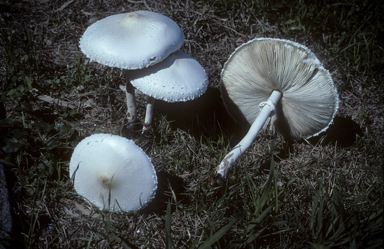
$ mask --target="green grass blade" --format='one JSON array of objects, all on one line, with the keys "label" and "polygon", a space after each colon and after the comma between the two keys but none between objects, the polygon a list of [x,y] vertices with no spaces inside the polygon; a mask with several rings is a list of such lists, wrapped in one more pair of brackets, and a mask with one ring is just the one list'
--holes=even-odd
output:
[{"label": "green grass blade", "polygon": [[298,177],[296,177],[294,178],[289,180],[287,184],[287,187],[291,185],[292,183],[298,179]]},{"label": "green grass blade", "polygon": [[317,237],[316,235],[317,239],[320,234],[322,230],[323,226],[323,220],[324,208],[325,202],[324,198],[321,198],[320,202],[320,206],[318,210],[317,217]]},{"label": "green grass blade", "polygon": [[206,240],[199,248],[200,249],[207,249],[211,248],[211,246],[227,233],[237,221],[238,220],[234,220],[232,221],[223,227],[218,231]]},{"label": "green grass blade", "polygon": [[278,213],[278,209],[279,205],[278,198],[279,196],[277,188],[277,180],[276,173],[274,167],[274,160],[272,155],[271,164],[270,170],[273,171],[274,186],[275,194],[275,213]]},{"label": "green grass blade", "polygon": [[333,190],[333,197],[334,201],[338,207],[338,211],[341,217],[341,219],[344,219],[345,218],[344,213],[344,204],[343,204],[341,196],[339,191],[337,187],[336,186]]},{"label": "green grass blade", "polygon": [[89,249],[90,248],[93,237],[93,233],[92,231],[91,236],[89,240],[87,245],[87,249]]},{"label": "green grass blade", "polygon": [[165,226],[166,238],[166,247],[167,249],[171,249],[172,247],[171,227],[171,204],[169,200],[168,202],[166,214]]},{"label": "green grass blade", "polygon": [[113,239],[120,245],[125,249],[133,249],[127,245],[122,239],[112,232],[108,235],[110,235],[112,239]]},{"label": "green grass blade", "polygon": [[247,240],[247,244],[251,243],[260,236],[260,234],[267,228],[265,227],[255,233],[249,236],[249,238]]},{"label": "green grass blade", "polygon": [[316,195],[314,201],[313,199],[312,211],[311,209],[310,225],[309,223],[311,230],[313,230],[315,222],[316,218],[315,220],[315,214],[316,216],[318,202],[321,194],[320,192],[321,190],[319,189]]},{"label": "green grass blade", "polygon": [[266,216],[273,207],[273,205],[270,206],[263,211],[260,215],[255,221],[258,223],[262,223],[261,222]]}]

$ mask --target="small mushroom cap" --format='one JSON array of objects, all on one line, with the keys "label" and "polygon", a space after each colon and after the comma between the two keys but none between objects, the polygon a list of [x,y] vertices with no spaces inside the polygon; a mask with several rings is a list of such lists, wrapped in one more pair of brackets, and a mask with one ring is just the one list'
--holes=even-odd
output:
[{"label": "small mushroom cap", "polygon": [[78,193],[100,209],[111,211],[130,211],[135,211],[140,209],[146,205],[150,200],[154,198],[157,187],[157,178],[155,170],[148,156],[137,146],[132,141],[120,136],[105,134],[94,134],[82,140],[76,147],[72,155],[70,162],[70,175],[74,180],[74,187]]},{"label": "small mushroom cap", "polygon": [[145,94],[157,99],[158,99],[168,102],[183,102],[194,99],[202,95],[206,91],[208,84],[208,78],[206,73],[202,66],[197,61],[187,54],[181,51],[177,51],[173,53],[163,61],[151,67],[139,70],[133,70],[127,71],[127,76],[133,86]]},{"label": "small mushroom cap", "polygon": [[276,107],[276,114],[267,120],[263,128],[264,130],[272,123],[272,129],[276,130],[284,136],[293,139],[308,138],[326,130],[331,123],[337,111],[339,102],[338,93],[331,76],[314,54],[306,47],[294,42],[281,39],[257,38],[238,47],[225,64],[221,74],[221,92],[226,108],[234,119],[242,123],[252,124],[259,113],[259,104],[268,99],[273,90],[281,91],[282,96]]},{"label": "small mushroom cap", "polygon": [[131,13],[118,14],[110,16],[98,21],[87,28],[80,40],[80,48],[84,54],[92,60],[107,66],[116,67],[124,69],[139,69],[151,66],[163,60],[170,54],[180,48],[184,41],[184,34],[178,25],[171,19],[161,14],[148,11],[136,11]]}]

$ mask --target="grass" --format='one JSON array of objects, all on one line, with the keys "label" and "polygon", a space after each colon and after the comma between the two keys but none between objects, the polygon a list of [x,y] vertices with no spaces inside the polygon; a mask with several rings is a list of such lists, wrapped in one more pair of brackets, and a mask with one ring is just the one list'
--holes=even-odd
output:
[{"label": "grass", "polygon": [[[10,181],[12,204],[19,217],[10,247],[23,248],[381,248],[383,244],[383,159],[382,111],[383,45],[379,35],[383,32],[383,4],[379,1],[302,1],[298,0],[270,1],[235,1],[227,0],[189,1],[189,5],[181,1],[134,3],[116,0],[106,3],[93,3],[92,8],[106,16],[119,12],[146,8],[146,4],[156,11],[173,18],[182,28],[186,35],[186,50],[206,68],[210,81],[210,92],[195,102],[177,106],[164,103],[156,104],[154,126],[149,136],[136,141],[150,157],[158,173],[159,190],[153,204],[138,213],[108,213],[95,209],[75,193],[68,175],[68,165],[73,148],[85,136],[100,132],[118,134],[124,122],[125,107],[124,96],[117,86],[124,81],[124,75],[118,70],[91,63],[78,51],[77,41],[88,25],[88,16],[93,16],[88,1],[76,1],[67,6],[64,1],[39,3],[33,6],[21,1],[0,1],[1,12],[0,47],[1,61],[0,76],[0,161],[6,168]],[[214,168],[243,134],[239,126],[232,121],[222,105],[218,91],[220,68],[237,46],[259,35],[294,40],[307,46],[318,56],[333,76],[342,100],[338,115],[349,118],[361,131],[347,130],[347,125],[308,141],[285,141],[279,135],[260,134],[252,146],[237,162],[222,194],[207,188],[208,179]],[[42,95],[69,102],[74,108],[40,100]],[[139,96],[139,117],[143,116],[144,102]],[[346,136],[354,141],[351,145],[341,146]],[[32,29],[29,23],[39,24]],[[33,8],[34,13],[24,9]]]},{"label": "grass", "polygon": [[219,1],[205,1],[206,10],[218,15],[228,15],[228,12],[233,13],[245,13],[251,9],[259,14],[252,18],[257,18],[261,15],[266,16],[284,30],[284,32],[293,35],[300,35],[304,45],[309,38],[315,39],[323,45],[332,55],[338,64],[347,64],[357,71],[372,70],[380,72],[376,79],[377,80],[383,77],[383,44],[379,41],[380,34],[384,31],[382,10],[383,11],[384,7],[381,1],[371,1],[367,0],[363,1],[354,0],[324,1],[294,1],[290,0],[278,1],[234,1],[223,0]]}]

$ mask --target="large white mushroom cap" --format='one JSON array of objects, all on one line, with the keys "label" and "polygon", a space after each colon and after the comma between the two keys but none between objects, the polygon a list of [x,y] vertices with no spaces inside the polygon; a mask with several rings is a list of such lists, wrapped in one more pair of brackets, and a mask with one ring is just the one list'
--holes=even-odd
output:
[{"label": "large white mushroom cap", "polygon": [[131,13],[118,14],[110,16],[98,21],[87,28],[80,40],[80,48],[84,54],[92,60],[107,66],[116,67],[124,69],[139,69],[151,66],[163,60],[170,54],[180,48],[184,41],[184,34],[178,25],[171,19],[161,14],[148,11],[136,11]]},{"label": "large white mushroom cap", "polygon": [[197,98],[206,91],[208,84],[208,78],[206,73],[202,66],[197,61],[187,54],[181,51],[177,51],[169,56],[163,61],[151,67],[138,70],[132,70],[127,72],[127,76],[133,86],[148,96],[168,102],[183,102]]},{"label": "large white mushroom cap", "polygon": [[222,83],[221,88],[224,103],[232,117],[241,122],[246,121],[251,125],[259,113],[259,104],[268,99],[274,90],[281,92],[282,96],[276,107],[276,114],[269,118],[264,129],[270,124],[285,136],[295,139],[314,136],[327,129],[337,112],[339,101],[337,90],[330,74],[322,65],[315,55],[306,47],[294,42],[282,39],[258,38],[246,43],[236,49],[225,64],[221,74]]},{"label": "large white mushroom cap", "polygon": [[70,176],[74,178],[74,186],[79,195],[83,196],[90,202],[99,208],[109,211],[135,211],[145,206],[150,200],[154,198],[157,187],[157,178],[155,170],[148,156],[137,146],[132,141],[120,136],[105,134],[94,134],[82,140],[76,147],[72,155],[70,162]]}]

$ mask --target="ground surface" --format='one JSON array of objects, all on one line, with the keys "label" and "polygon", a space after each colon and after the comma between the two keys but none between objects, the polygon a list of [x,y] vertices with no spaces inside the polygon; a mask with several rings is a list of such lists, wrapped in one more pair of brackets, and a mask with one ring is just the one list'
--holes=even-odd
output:
[{"label": "ground surface", "polygon": [[[252,203],[250,177],[259,191],[268,177],[269,167],[273,155],[277,175],[276,186],[285,191],[280,200],[280,211],[290,223],[286,227],[296,229],[286,235],[273,235],[273,228],[258,241],[260,247],[273,248],[283,239],[286,247],[309,247],[309,242],[319,242],[295,225],[311,216],[312,199],[320,188],[331,196],[337,187],[346,205],[353,203],[361,193],[367,193],[364,199],[356,202],[363,218],[380,209],[383,183],[383,147],[384,102],[379,84],[362,72],[340,65],[318,39],[310,35],[303,37],[271,22],[253,6],[242,12],[215,12],[200,2],[184,1],[47,1],[2,1],[1,17],[16,39],[23,39],[28,45],[27,30],[41,64],[40,77],[34,76],[29,95],[31,106],[28,112],[20,112],[17,103],[4,102],[4,117],[22,121],[25,113],[27,122],[23,127],[41,136],[28,144],[52,134],[47,127],[46,134],[35,132],[38,119],[57,127],[65,125],[70,128],[70,135],[63,135],[60,139],[68,142],[66,148],[54,147],[59,159],[52,175],[41,180],[47,185],[38,184],[35,175],[43,171],[26,169],[45,156],[15,149],[10,159],[3,153],[3,162],[9,159],[8,165],[20,180],[16,180],[12,190],[24,237],[32,248],[85,248],[90,243],[91,248],[129,248],[165,248],[168,243],[166,210],[168,200],[172,205],[171,237],[175,249],[201,245],[215,232],[231,221],[239,218],[238,224],[224,236],[216,246],[238,241],[238,247],[247,247],[245,242],[252,229],[246,230],[255,218],[252,209],[258,209]],[[89,64],[78,47],[79,40],[86,28],[97,20],[112,15],[136,10],[150,10],[166,15],[175,21],[185,33],[185,41],[182,50],[196,59],[205,69],[209,78],[209,90],[200,99],[183,104],[170,104],[156,101],[154,127],[145,138],[135,140],[148,154],[158,172],[159,192],[153,204],[141,212],[133,214],[118,214],[100,213],[75,194],[68,175],[68,164],[73,146],[84,137],[97,133],[125,134],[125,96],[118,86],[126,81],[121,70],[102,67],[96,63]],[[340,95],[340,106],[333,125],[324,133],[307,141],[287,141],[277,135],[261,134],[237,164],[228,182],[224,199],[206,187],[211,172],[230,146],[234,145],[244,133],[227,113],[222,103],[219,90],[220,73],[224,63],[237,46],[256,37],[268,37],[290,39],[305,45],[313,51],[331,73]],[[7,60],[2,58],[1,74],[4,80],[10,69]],[[139,94],[139,118],[143,119],[145,102]],[[12,168],[20,156],[24,166],[23,170]],[[47,96],[67,103],[49,103]],[[1,56],[7,58],[7,48],[1,47]],[[282,216],[272,214],[272,219]],[[2,95],[9,91],[2,88]],[[116,237],[123,239],[124,245]]]}]

